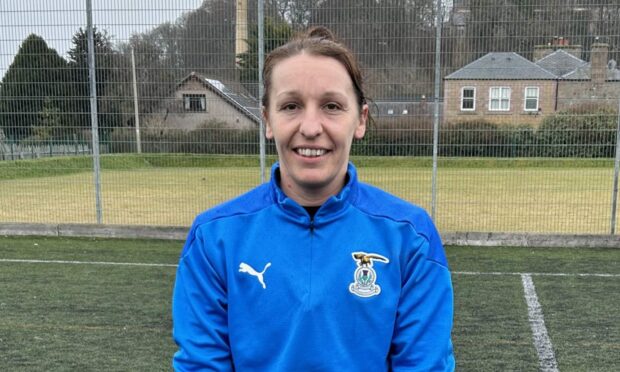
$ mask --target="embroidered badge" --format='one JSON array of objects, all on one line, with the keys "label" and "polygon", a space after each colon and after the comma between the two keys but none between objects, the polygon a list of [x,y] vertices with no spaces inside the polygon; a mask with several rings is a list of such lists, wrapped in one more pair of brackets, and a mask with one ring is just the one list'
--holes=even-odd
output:
[{"label": "embroidered badge", "polygon": [[264,281],[263,275],[267,269],[271,266],[271,262],[267,263],[264,268],[262,272],[258,272],[253,268],[249,265],[243,262],[241,262],[239,266],[239,272],[244,273],[246,273],[257,278],[260,284],[262,285],[263,289],[266,289],[266,285]]},{"label": "embroidered badge", "polygon": [[386,263],[390,263],[386,257],[373,253],[359,252],[355,252],[351,255],[358,265],[354,273],[354,282],[350,284],[349,291],[354,294],[361,297],[369,297],[377,295],[381,292],[381,286],[374,284],[376,283],[377,275],[375,271],[372,267],[373,265],[373,261],[378,261]]}]

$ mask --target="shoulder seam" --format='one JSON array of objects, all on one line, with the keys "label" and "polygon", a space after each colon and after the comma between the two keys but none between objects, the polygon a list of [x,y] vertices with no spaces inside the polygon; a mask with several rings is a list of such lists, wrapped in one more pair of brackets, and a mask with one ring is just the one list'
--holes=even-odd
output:
[{"label": "shoulder seam", "polygon": [[263,207],[252,211],[240,212],[236,212],[232,213],[207,219],[207,220],[197,223],[196,227],[200,226],[226,218],[230,218],[238,216],[246,215],[250,215],[261,212],[262,211],[272,206],[274,204],[268,204]]},{"label": "shoulder seam", "polygon": [[450,271],[449,267],[442,263],[437,261],[438,260],[428,257],[427,256],[426,260],[439,266],[445,269],[449,272],[451,272]]},{"label": "shoulder seam", "polygon": [[353,204],[351,205],[364,214],[378,218],[382,218],[390,220],[397,223],[403,223],[409,225],[414,231],[417,235],[421,236],[429,243],[430,243],[430,239],[424,234],[420,233],[416,227],[412,222],[412,221],[405,219],[401,219],[403,220],[396,219],[388,215],[380,214],[375,214],[358,207],[358,206]]}]

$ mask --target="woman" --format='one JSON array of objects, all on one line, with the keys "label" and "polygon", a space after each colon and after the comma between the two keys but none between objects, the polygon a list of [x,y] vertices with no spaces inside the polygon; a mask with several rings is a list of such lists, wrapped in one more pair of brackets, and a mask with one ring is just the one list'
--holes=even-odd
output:
[{"label": "woman", "polygon": [[279,160],[272,168],[271,181],[233,200],[199,215],[194,222],[180,259],[173,299],[174,338],[179,348],[172,361],[176,370],[326,371],[450,371],[455,368],[450,337],[453,307],[451,280],[440,238],[431,220],[423,210],[371,186],[358,182],[356,168],[348,162],[352,140],[363,138],[369,118],[360,69],[350,51],[335,40],[329,29],[317,27],[273,51],[265,61],[265,93],[262,104],[267,137],[275,141]]}]

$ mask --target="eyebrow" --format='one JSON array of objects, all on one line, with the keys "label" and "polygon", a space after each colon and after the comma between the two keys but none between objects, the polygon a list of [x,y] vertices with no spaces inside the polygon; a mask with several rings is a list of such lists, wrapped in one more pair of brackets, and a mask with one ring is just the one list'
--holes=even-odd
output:
[{"label": "eyebrow", "polygon": [[[346,100],[347,98],[346,94],[344,94],[340,92],[334,91],[328,91],[321,94],[321,98],[327,98],[342,99]],[[299,92],[295,90],[290,90],[292,91],[285,91],[280,93],[275,96],[275,98],[290,98],[288,97],[297,98],[303,95],[299,93]]]}]

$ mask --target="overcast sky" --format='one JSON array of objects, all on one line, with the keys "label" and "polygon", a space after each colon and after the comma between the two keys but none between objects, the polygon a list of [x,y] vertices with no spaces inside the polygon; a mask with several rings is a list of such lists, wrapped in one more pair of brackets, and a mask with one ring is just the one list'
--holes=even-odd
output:
[{"label": "overcast sky", "polygon": [[[81,27],[86,29],[86,0],[0,0],[0,80],[5,73],[11,63],[23,40],[30,34],[34,33],[44,38],[49,46],[55,49],[61,56],[66,57],[73,34]],[[93,24],[99,28],[107,30],[109,35],[113,36],[113,42],[124,41],[128,39],[131,34],[148,30],[166,21],[174,22],[181,14],[198,8],[203,0],[92,0],[93,15]]]}]

